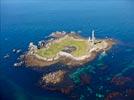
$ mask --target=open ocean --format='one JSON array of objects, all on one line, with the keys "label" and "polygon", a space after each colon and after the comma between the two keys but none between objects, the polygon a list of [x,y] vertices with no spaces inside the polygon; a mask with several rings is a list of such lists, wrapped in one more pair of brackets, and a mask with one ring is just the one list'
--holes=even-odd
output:
[{"label": "open ocean", "polygon": [[[117,45],[107,52],[107,55],[101,55],[87,65],[81,68],[84,68],[85,73],[89,73],[91,79],[91,84],[80,86],[78,85],[74,92],[80,98],[77,100],[105,100],[109,93],[113,93],[117,92],[124,96],[125,96],[126,92],[130,90],[130,96],[126,97],[120,96],[114,99],[108,99],[111,100],[134,100],[134,0],[1,0],[1,15],[0,13],[1,19],[0,46],[0,100],[74,100],[71,96],[56,92],[46,90],[42,88],[39,84],[40,77],[42,76],[42,72],[37,70],[30,69],[23,66],[19,68],[15,68],[13,65],[16,61],[19,56],[27,50],[29,42],[33,42],[37,44],[39,40],[43,40],[47,36],[56,31],[68,31],[66,32],[75,31],[81,31],[80,35],[84,37],[88,37],[92,33],[90,32],[95,29],[96,37],[101,38],[109,37],[114,39],[118,41]],[[121,85],[116,85],[110,82],[114,76],[126,77],[122,81],[128,81]],[[11,51],[15,48],[16,49],[21,49],[23,52],[16,54]],[[94,71],[87,71],[91,70],[87,67],[91,65]],[[7,59],[3,57],[8,54],[10,55]]]}]

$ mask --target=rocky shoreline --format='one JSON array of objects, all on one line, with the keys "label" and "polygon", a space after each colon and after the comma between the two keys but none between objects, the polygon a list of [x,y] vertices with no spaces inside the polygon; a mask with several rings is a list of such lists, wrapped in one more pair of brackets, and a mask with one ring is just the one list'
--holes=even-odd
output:
[{"label": "rocky shoreline", "polygon": [[[78,66],[86,63],[94,59],[97,55],[98,54],[101,52],[105,52],[110,49],[113,45],[114,43],[115,45],[115,41],[111,39],[102,39],[104,40],[100,39],[102,40],[96,40],[96,44],[94,44],[94,47],[90,48],[87,54],[79,57],[74,56],[71,54],[67,52],[61,51],[58,52],[55,57],[47,58],[40,56],[37,54],[33,52],[36,52],[37,46],[34,46],[32,43],[32,49],[29,50],[28,53],[26,53],[24,58],[25,62],[26,65],[28,66],[35,67],[37,66],[43,68],[41,67],[49,66],[53,64],[60,63],[62,63],[66,65],[73,66]],[[58,43],[56,42],[60,43],[60,40],[61,42],[63,38],[68,36],[69,38],[76,39],[78,41],[84,40],[88,41],[88,40],[81,38],[73,34],[73,36],[71,35],[65,35],[65,32],[63,36],[62,34],[60,38],[59,38],[47,43],[46,45],[47,47],[45,48],[49,48],[49,45],[50,47],[52,43]],[[59,34],[61,33],[57,33],[58,37],[60,36]],[[74,35],[75,37],[75,38],[73,37]],[[54,37],[54,32],[53,35]],[[101,42],[100,44],[98,43]]]},{"label": "rocky shoreline", "polygon": [[[39,82],[42,87],[48,90],[60,92],[66,94],[71,94],[77,86],[78,84],[82,85],[86,84],[90,84],[91,80],[91,75],[86,74],[86,70],[91,71],[91,73],[94,72],[92,66],[88,66],[87,68],[80,67],[87,63],[88,63],[95,59],[99,54],[107,52],[116,42],[112,39],[95,39],[94,32],[92,32],[92,39],[90,39],[84,38],[75,33],[57,32],[53,33],[48,37],[51,38],[47,41],[43,40],[38,43],[40,45],[35,45],[31,42],[29,45],[28,51],[24,54],[23,58],[23,62],[27,65],[25,66],[38,69],[45,69],[41,78]],[[57,49],[57,51],[56,52],[53,50]],[[52,37],[52,38],[49,37],[53,36]],[[67,42],[70,41],[72,42]]]}]

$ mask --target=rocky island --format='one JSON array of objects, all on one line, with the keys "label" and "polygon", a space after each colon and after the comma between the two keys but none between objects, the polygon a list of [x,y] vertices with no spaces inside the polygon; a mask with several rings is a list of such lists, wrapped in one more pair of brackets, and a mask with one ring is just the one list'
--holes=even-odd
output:
[{"label": "rocky island", "polygon": [[57,32],[53,33],[49,36],[53,37],[49,40],[44,42],[40,41],[39,44],[39,46],[37,46],[32,43],[29,44],[29,50],[25,55],[25,61],[26,65],[33,67],[45,67],[53,64],[60,63],[73,67],[71,66],[79,66],[88,62],[92,60],[101,52],[105,52],[110,49],[115,42],[111,39],[96,39],[94,33],[94,31],[92,31],[92,37],[86,38],[80,37],[82,36],[77,35],[77,33],[69,32],[71,33],[61,32]]},{"label": "rocky island", "polygon": [[115,43],[116,42],[112,39],[107,39],[109,38],[103,39],[99,39],[95,38],[95,33],[96,32],[92,31],[92,35],[87,38],[82,37],[76,33],[75,32],[71,32],[67,33],[63,31],[64,32],[55,32],[51,34],[48,38],[48,40],[45,40],[39,41],[38,45],[35,45],[31,42],[29,45],[28,51],[23,55],[23,62],[29,67],[38,69],[44,69],[42,70],[43,74],[42,77],[39,82],[42,87],[49,90],[55,91],[59,91],[63,93],[68,94],[75,88],[76,88],[79,82],[80,86],[82,84],[90,84],[91,78],[90,74],[87,73],[93,73],[94,67],[90,66],[84,67],[80,67],[96,58],[100,53],[104,53],[110,49]]}]

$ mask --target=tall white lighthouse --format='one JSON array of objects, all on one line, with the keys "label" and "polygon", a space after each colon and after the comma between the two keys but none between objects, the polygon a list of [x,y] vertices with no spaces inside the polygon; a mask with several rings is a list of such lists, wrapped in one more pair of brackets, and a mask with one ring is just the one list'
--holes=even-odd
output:
[{"label": "tall white lighthouse", "polygon": [[92,41],[91,39],[92,43],[92,46],[94,46],[95,40],[95,32],[96,31],[92,30]]},{"label": "tall white lighthouse", "polygon": [[95,32],[96,31],[92,30],[92,41],[95,42]]}]

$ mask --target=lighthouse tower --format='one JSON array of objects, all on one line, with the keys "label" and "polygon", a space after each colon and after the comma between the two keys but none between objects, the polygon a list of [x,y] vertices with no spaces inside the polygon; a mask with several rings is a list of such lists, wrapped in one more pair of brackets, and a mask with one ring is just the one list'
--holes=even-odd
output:
[{"label": "lighthouse tower", "polygon": [[95,31],[93,29],[92,34],[92,41],[95,42]]},{"label": "lighthouse tower", "polygon": [[95,31],[93,29],[92,34],[92,41],[91,39],[92,42],[92,46],[94,46],[95,40]]}]

